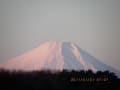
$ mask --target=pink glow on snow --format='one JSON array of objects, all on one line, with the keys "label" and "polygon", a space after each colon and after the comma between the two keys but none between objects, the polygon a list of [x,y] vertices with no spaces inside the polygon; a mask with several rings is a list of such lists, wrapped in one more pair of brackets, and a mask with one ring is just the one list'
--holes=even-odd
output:
[{"label": "pink glow on snow", "polygon": [[[85,70],[91,69],[91,70],[95,71],[97,70],[93,67],[94,66],[82,58],[82,56],[81,56],[79,51],[75,45],[73,44],[68,45],[70,46],[69,49],[73,54],[76,58],[77,59],[73,61],[72,63],[70,60],[66,60],[64,59],[69,57],[70,56],[66,57],[63,54],[62,48],[64,43],[60,42],[56,42],[52,41],[54,42],[47,42],[32,50],[28,52],[23,54],[23,55],[17,57],[10,60],[2,66],[4,67],[4,68],[12,70],[14,69],[17,70],[39,70],[48,69],[57,70],[61,70],[65,69],[68,64],[69,62],[69,66],[67,66],[67,68],[76,69],[74,68],[80,67],[75,65],[74,64],[74,62],[78,61],[79,61],[79,64],[83,65]],[[69,47],[64,47],[67,48]]]}]

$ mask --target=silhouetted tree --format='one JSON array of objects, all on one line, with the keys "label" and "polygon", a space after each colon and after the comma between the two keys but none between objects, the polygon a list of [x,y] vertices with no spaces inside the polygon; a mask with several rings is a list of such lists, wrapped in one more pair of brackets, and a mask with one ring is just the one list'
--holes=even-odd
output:
[{"label": "silhouetted tree", "polygon": [[[29,72],[19,71],[10,71],[2,69],[0,71],[0,90],[42,90],[48,89],[55,90],[68,90],[66,89],[73,90],[81,90],[79,89],[91,90],[91,89],[93,90],[113,89],[119,88],[119,85],[120,81],[114,73],[107,71],[99,71],[95,73],[90,70],[86,71],[83,70],[79,71],[71,70],[73,71],[63,70],[62,72],[56,71],[55,72],[47,70],[48,71],[33,71]],[[95,81],[89,81],[89,77],[90,78],[96,79]],[[71,78],[76,79],[76,81],[71,82]],[[106,81],[104,81],[104,78],[108,78],[108,80]],[[87,80],[85,81],[84,79],[88,79],[88,82]],[[98,82],[99,80],[103,80],[100,82]],[[82,80],[83,79],[83,82]]]}]

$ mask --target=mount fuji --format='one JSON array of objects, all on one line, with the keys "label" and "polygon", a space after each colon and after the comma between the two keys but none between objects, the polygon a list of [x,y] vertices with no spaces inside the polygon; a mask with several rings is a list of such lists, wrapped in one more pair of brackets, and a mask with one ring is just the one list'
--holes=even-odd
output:
[{"label": "mount fuji", "polygon": [[73,43],[63,42],[49,41],[51,42],[46,42],[40,45],[39,47],[35,48],[32,50],[25,53],[24,54],[14,58],[3,64],[0,67],[5,69],[12,70],[22,70],[26,71],[37,70],[60,70],[60,71],[64,69],[69,70],[92,70],[93,72],[100,71],[105,71],[107,70],[113,72],[119,77],[120,77],[120,72],[117,70],[101,62],[86,52],[82,49],[77,46],[77,45]]}]

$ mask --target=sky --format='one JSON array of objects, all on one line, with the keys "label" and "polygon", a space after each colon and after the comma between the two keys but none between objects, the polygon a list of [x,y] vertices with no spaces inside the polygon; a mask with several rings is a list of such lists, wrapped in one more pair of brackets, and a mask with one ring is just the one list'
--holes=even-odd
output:
[{"label": "sky", "polygon": [[37,47],[42,43],[48,41],[59,41],[72,42],[76,43],[79,47],[83,49],[101,61],[119,70],[120,70],[120,0],[0,0],[0,64],[1,64],[7,61],[12,58],[20,55],[23,53],[33,49],[33,48]]}]

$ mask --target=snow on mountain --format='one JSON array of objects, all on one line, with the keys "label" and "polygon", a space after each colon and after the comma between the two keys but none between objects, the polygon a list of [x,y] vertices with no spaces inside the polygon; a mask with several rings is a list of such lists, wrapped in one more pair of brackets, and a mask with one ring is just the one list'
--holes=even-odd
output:
[{"label": "snow on mountain", "polygon": [[72,43],[62,42],[58,42],[52,41],[54,42],[48,42],[44,43],[38,47],[32,50],[10,60],[7,61],[9,62],[4,63],[1,67],[6,69],[13,70],[26,70],[24,71],[33,70],[47,70],[45,69],[54,70],[61,70],[65,69],[70,70],[87,70],[89,69],[95,72],[99,70],[103,71],[108,70],[112,72],[116,73],[116,75],[120,76],[120,72],[113,68],[103,63],[102,63],[98,60],[80,48],[76,45]]}]

